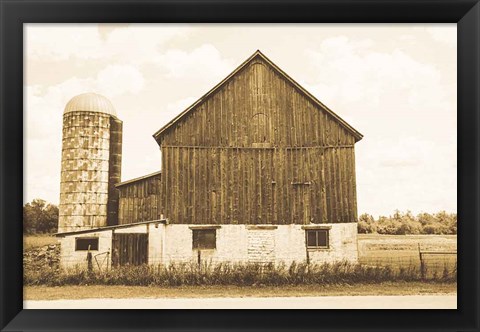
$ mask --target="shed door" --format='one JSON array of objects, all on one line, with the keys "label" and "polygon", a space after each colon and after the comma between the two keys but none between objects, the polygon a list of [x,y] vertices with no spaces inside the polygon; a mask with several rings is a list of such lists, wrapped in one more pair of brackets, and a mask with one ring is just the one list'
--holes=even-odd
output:
[{"label": "shed door", "polygon": [[148,264],[148,234],[138,233],[114,233],[113,239],[112,266],[136,265]]}]

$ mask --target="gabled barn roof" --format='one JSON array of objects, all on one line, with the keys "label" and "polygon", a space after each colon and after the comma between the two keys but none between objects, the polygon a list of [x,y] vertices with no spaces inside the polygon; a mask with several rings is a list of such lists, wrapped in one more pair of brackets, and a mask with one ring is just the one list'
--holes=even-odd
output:
[{"label": "gabled barn roof", "polygon": [[269,59],[259,50],[257,50],[246,60],[230,74],[224,79],[189,107],[152,135],[157,141],[167,129],[173,126],[197,106],[220,89],[231,79],[251,62],[258,58],[260,58],[271,66],[281,76],[289,82],[301,93],[311,100],[315,104],[323,109],[354,136],[357,142],[363,138],[363,135],[351,126],[348,123],[322,103],[315,97],[289,76]]}]

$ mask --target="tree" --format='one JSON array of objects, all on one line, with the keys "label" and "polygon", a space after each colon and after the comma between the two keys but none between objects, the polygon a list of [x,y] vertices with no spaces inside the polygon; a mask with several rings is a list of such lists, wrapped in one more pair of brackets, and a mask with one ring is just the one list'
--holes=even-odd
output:
[{"label": "tree", "polygon": [[428,213],[420,213],[417,217],[418,221],[422,224],[422,226],[433,223],[435,220],[434,216]]},{"label": "tree", "polygon": [[58,227],[58,219],[59,211],[57,206],[52,204],[47,204],[45,200],[39,199],[34,199],[33,201],[24,205],[23,210],[23,229],[25,234],[46,233],[51,233],[56,231]]},{"label": "tree", "polygon": [[420,213],[415,217],[410,210],[405,213],[395,210],[393,216],[381,216],[376,220],[370,215],[366,213],[359,216],[358,221],[358,233],[374,233],[394,235],[425,234],[457,234],[457,214],[443,211],[434,214],[424,213]]},{"label": "tree", "polygon": [[373,224],[375,221],[373,216],[369,214],[365,213],[364,213],[360,215],[358,219],[360,221],[362,221],[368,224]]},{"label": "tree", "polygon": [[358,232],[361,233],[368,233],[366,234],[372,233],[376,233],[377,231],[377,227],[374,219],[373,216],[366,213],[363,214],[358,217]]}]

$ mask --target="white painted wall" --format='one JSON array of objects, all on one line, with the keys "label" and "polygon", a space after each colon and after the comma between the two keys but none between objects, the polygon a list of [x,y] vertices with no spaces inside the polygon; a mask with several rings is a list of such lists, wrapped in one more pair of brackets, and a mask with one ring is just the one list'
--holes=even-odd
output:
[{"label": "white painted wall", "polygon": [[[77,267],[83,269],[87,269],[87,251],[75,251],[75,246],[76,238],[87,237],[99,237],[99,243],[98,250],[91,250],[92,255],[94,256],[98,254],[107,252],[111,253],[112,235],[112,230],[106,230],[104,231],[87,233],[76,235],[70,235],[60,239],[61,251],[60,263],[62,268],[67,269],[72,269]],[[103,262],[105,255],[101,255],[96,258],[103,263],[102,268],[108,261]],[[94,269],[99,269],[93,257],[93,265]],[[108,264],[110,267],[111,258],[110,254]]]},{"label": "white painted wall", "polygon": [[[105,255],[97,255],[98,265],[94,257],[92,260],[93,262],[93,268],[96,270],[99,264],[102,269],[107,268],[107,261],[110,268],[111,262],[112,234],[112,230],[104,230],[100,231],[75,235],[70,235],[60,238],[61,248],[61,255],[60,259],[61,267],[65,269],[72,269],[76,267],[81,268],[87,268],[87,251],[76,251],[75,246],[76,238],[85,237],[99,237],[99,246],[98,250],[91,250],[92,256],[108,252],[108,260],[105,260]],[[115,230],[116,233],[147,233],[147,225],[138,225],[126,228],[120,228]],[[152,250],[153,254],[156,251]]]},{"label": "white painted wall", "polygon": [[[245,225],[222,225],[216,232],[216,249],[212,250],[201,250],[201,260],[206,260],[214,262],[225,261],[235,262],[242,261],[247,257],[247,240],[246,236]],[[165,240],[164,263],[177,262],[184,262],[197,261],[198,257],[198,251],[193,249],[193,240],[191,226],[199,226],[197,225],[191,225],[171,224],[165,226]]]},{"label": "white painted wall", "polygon": [[[307,253],[305,241],[305,229],[300,225],[256,225],[221,225],[216,231],[216,249],[200,251],[201,260],[214,263],[225,261],[232,262],[272,262],[289,264],[294,261],[301,262],[306,261]],[[192,227],[199,225],[168,224],[148,224],[116,229],[115,233],[149,233],[149,239],[148,247],[149,251],[148,261],[149,265],[164,264],[176,262],[197,262],[198,256],[198,251],[193,249]],[[331,262],[345,260],[352,262],[356,262],[358,258],[357,249],[357,223],[338,223],[334,224],[322,224],[321,226],[331,227],[329,231],[329,249],[309,249],[310,262],[315,263]],[[61,239],[61,265],[65,268],[71,268],[75,266],[86,267],[86,251],[75,251],[75,237],[83,237],[99,236],[99,251],[92,251],[93,255],[111,250],[112,242],[112,230],[99,232],[76,235],[71,235]],[[95,260],[93,268],[97,268]]]},{"label": "white painted wall", "polygon": [[147,231],[149,235],[148,240],[148,264],[155,265],[162,264],[163,260],[162,256],[164,251],[164,245],[165,225],[161,224],[147,224]]},{"label": "white painted wall", "polygon": [[[289,264],[294,261],[301,262],[306,260],[307,254],[305,240],[305,231],[301,225],[279,225],[274,229],[265,229],[252,227],[247,225],[222,225],[216,232],[217,241],[215,250],[201,250],[201,259],[216,262],[226,261],[235,262],[282,262]],[[329,240],[330,247],[326,249],[309,249],[310,262],[320,263],[344,260],[356,262],[358,258],[357,249],[357,223],[352,223],[321,224],[330,227]],[[197,250],[192,249],[192,231],[189,227],[196,225],[165,225],[165,241],[163,263],[197,261],[198,255]]]}]

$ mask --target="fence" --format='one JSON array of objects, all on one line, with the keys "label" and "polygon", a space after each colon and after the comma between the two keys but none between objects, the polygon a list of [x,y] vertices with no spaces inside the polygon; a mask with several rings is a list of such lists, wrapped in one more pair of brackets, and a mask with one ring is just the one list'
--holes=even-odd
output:
[{"label": "fence", "polygon": [[423,250],[419,244],[417,250],[364,250],[359,253],[359,263],[364,265],[375,266],[382,266],[391,268],[394,270],[417,270],[421,275],[422,279],[427,279],[434,278],[438,276],[446,276],[456,275],[457,271],[457,250]]},{"label": "fence", "polygon": [[443,268],[442,274],[446,276],[446,274],[452,274],[457,272],[457,251],[442,251],[438,250],[434,251],[422,251],[419,243],[418,247],[419,251],[420,271],[423,279],[428,278],[429,271],[433,271],[430,273],[438,273],[439,268]]}]

